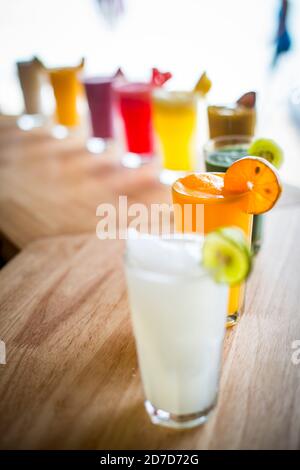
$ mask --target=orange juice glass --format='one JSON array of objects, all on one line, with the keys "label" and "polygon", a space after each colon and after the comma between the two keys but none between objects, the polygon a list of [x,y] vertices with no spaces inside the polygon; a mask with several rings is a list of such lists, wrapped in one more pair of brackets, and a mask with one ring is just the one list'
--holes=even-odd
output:
[{"label": "orange juice glass", "polygon": [[[195,232],[205,234],[220,227],[227,226],[233,226],[240,227],[244,232],[251,245],[252,222],[253,216],[243,211],[242,206],[242,201],[245,195],[228,195],[224,194],[222,185],[225,173],[213,173],[218,179],[220,186],[217,191],[208,183],[199,188],[196,175],[192,175],[179,179],[173,184],[172,189],[176,230],[180,232]],[[245,285],[241,284],[230,288],[228,303],[228,326],[234,325],[237,321],[244,303],[244,297]],[[206,178],[206,175],[212,175],[212,173],[198,173],[197,176]]]},{"label": "orange juice glass", "polygon": [[49,76],[53,88],[56,104],[56,120],[59,125],[70,127],[76,127],[79,123],[79,116],[77,107],[78,103],[78,99],[81,91],[81,86],[78,79],[78,68],[68,68],[49,69]]}]

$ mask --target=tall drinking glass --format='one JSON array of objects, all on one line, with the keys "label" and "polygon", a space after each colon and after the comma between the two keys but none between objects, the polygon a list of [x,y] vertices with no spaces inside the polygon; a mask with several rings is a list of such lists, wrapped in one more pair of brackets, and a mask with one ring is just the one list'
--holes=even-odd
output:
[{"label": "tall drinking glass", "polygon": [[61,67],[63,68],[49,69],[48,71],[55,98],[56,106],[56,112],[55,114],[57,126],[53,129],[53,135],[58,138],[64,138],[75,128],[79,125],[80,119],[78,108],[78,102],[81,92],[81,84],[79,81],[79,71],[82,69],[78,67]]},{"label": "tall drinking glass", "polygon": [[153,103],[154,125],[162,159],[162,165],[163,169],[160,175],[160,181],[166,184],[172,184],[174,181],[188,172],[195,171],[197,162],[196,145],[197,113],[197,101],[196,94],[189,92],[182,92],[168,91],[159,88],[153,91]]},{"label": "tall drinking glass", "polygon": [[[209,179],[205,177],[212,173],[199,173],[190,178],[188,177],[177,180],[173,185],[172,190],[176,231],[182,232],[189,231],[205,234],[220,227],[227,226],[235,226],[241,228],[244,232],[248,240],[250,246],[251,241],[252,223],[253,216],[243,211],[242,206],[242,202],[244,195],[226,195],[221,191],[217,191],[209,185]],[[245,286],[243,284],[230,288],[228,306],[228,326],[234,325],[237,321],[243,307]],[[222,182],[224,177],[224,173],[215,173],[221,188]]]},{"label": "tall drinking glass", "polygon": [[154,238],[127,241],[126,270],[131,315],[144,391],[146,399],[145,406],[152,423],[177,428],[190,428],[204,423],[216,404],[219,386],[220,364],[225,326],[228,295],[228,286],[215,283],[201,266],[201,253],[202,237],[185,237],[166,240]]},{"label": "tall drinking glass", "polygon": [[[207,171],[218,172],[225,172],[232,163],[237,160],[248,155],[248,149],[252,141],[252,137],[246,136],[233,135],[231,136],[219,137],[209,140],[204,147],[205,166]],[[252,250],[256,255],[261,247],[263,236],[263,214],[255,215],[253,217],[252,240],[251,241]]]},{"label": "tall drinking glass", "polygon": [[249,108],[234,102],[233,104],[221,105],[210,105],[207,109],[208,114],[209,132],[210,138],[212,138],[229,135],[242,135],[253,136],[255,131],[256,119],[256,112],[255,108]]},{"label": "tall drinking glass", "polygon": [[154,152],[153,137],[152,110],[151,97],[152,85],[145,83],[119,83],[114,86],[116,99],[120,115],[123,122],[127,151],[122,160],[122,164],[127,167],[136,168],[147,162],[151,161]]},{"label": "tall drinking glass", "polygon": [[113,122],[112,99],[112,88],[113,78],[97,77],[93,78],[88,78],[83,81],[84,85],[89,109],[91,129],[92,136],[87,140],[87,148],[92,153],[102,153],[105,149],[110,141],[113,137]]},{"label": "tall drinking glass", "polygon": [[43,80],[43,75],[44,75],[42,66],[40,62],[36,57],[28,61],[16,62],[19,80],[23,96],[24,104],[24,113],[17,121],[18,126],[23,130],[29,130],[36,127],[40,127],[44,122],[44,118],[42,109],[41,92]]}]

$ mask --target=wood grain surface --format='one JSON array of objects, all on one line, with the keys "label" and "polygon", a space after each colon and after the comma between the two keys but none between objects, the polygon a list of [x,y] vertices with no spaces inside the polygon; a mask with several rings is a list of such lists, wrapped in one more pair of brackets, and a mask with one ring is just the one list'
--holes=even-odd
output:
[{"label": "wood grain surface", "polygon": [[36,241],[22,251],[0,273],[0,337],[5,341],[7,349],[7,364],[0,367],[0,448],[153,449],[267,449],[300,449],[300,366],[292,363],[292,342],[300,338],[300,279],[299,275],[300,253],[300,206],[293,204],[272,212],[267,217],[265,242],[248,284],[246,308],[239,325],[226,333],[219,403],[210,421],[202,427],[188,431],[173,431],[157,427],[151,424],[143,407],[143,395],[131,329],[126,290],[122,268],[123,243],[116,241],[99,241],[94,235],[64,236]]},{"label": "wood grain surface", "polygon": [[[71,234],[94,233],[97,225],[96,208],[100,203],[111,203],[117,206],[119,194],[128,196],[128,203],[141,202],[145,204],[170,202],[170,189],[160,184],[157,177],[159,169],[156,161],[137,170],[124,169],[119,163],[120,157],[114,148],[102,156],[93,156],[85,149],[85,135],[73,136],[63,141],[52,138],[49,128],[37,129],[30,132],[21,131],[16,126],[15,120],[2,117],[0,121],[0,235],[20,250],[30,242],[43,237]],[[286,186],[279,205],[286,206],[300,202],[300,194],[296,187]]]},{"label": "wood grain surface", "polygon": [[120,165],[120,155],[113,149],[100,156],[91,155],[85,148],[85,139],[83,135],[73,136],[63,141],[54,139],[47,128],[25,132],[18,129],[14,121],[3,118],[0,121],[0,233],[17,247],[22,248],[32,241],[44,237],[69,234],[95,233],[97,221],[96,208],[101,203],[111,203],[117,206],[119,194],[128,196],[128,203],[141,202],[148,205],[152,203],[171,202],[170,189],[159,183],[157,161],[136,170],[126,169]]}]

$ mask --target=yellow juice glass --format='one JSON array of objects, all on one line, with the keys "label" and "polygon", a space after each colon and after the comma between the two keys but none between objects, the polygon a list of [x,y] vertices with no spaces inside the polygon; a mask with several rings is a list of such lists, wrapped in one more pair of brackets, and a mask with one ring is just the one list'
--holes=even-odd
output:
[{"label": "yellow juice glass", "polygon": [[[251,244],[252,225],[253,215],[243,212],[242,205],[242,201],[245,195],[227,195],[223,193],[222,189],[215,191],[208,184],[199,189],[194,175],[189,176],[178,180],[173,184],[172,189],[176,230],[180,232],[195,232],[205,234],[220,227],[227,226],[235,226],[241,228],[244,232],[249,242],[249,247]],[[228,303],[228,317],[227,326],[231,326],[236,323],[242,308],[243,309],[245,285],[243,284],[230,288]],[[225,173],[214,173],[222,182]],[[205,175],[212,175],[212,173],[200,173],[197,175],[205,179]]]},{"label": "yellow juice glass", "polygon": [[68,127],[73,127],[79,125],[79,115],[77,107],[78,103],[78,98],[81,92],[81,86],[78,79],[78,75],[79,71],[78,68],[59,68],[57,69],[50,69],[49,74],[50,80],[52,85],[56,103],[56,120],[58,124]]},{"label": "yellow juice glass", "polygon": [[160,177],[161,182],[168,184],[172,184],[177,178],[195,170],[197,161],[196,146],[197,110],[197,96],[191,92],[168,91],[163,89],[154,89],[153,96],[153,110],[154,128],[157,139],[163,167]]}]

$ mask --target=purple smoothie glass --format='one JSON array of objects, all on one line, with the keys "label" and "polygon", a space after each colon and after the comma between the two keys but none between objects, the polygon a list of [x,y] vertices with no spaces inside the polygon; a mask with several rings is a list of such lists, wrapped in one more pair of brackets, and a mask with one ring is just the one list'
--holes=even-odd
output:
[{"label": "purple smoothie glass", "polygon": [[85,89],[89,109],[91,130],[91,136],[87,142],[87,147],[90,152],[98,154],[103,152],[113,137],[113,102],[112,85],[114,78],[104,77],[94,77],[92,78],[86,78],[83,82]]}]

